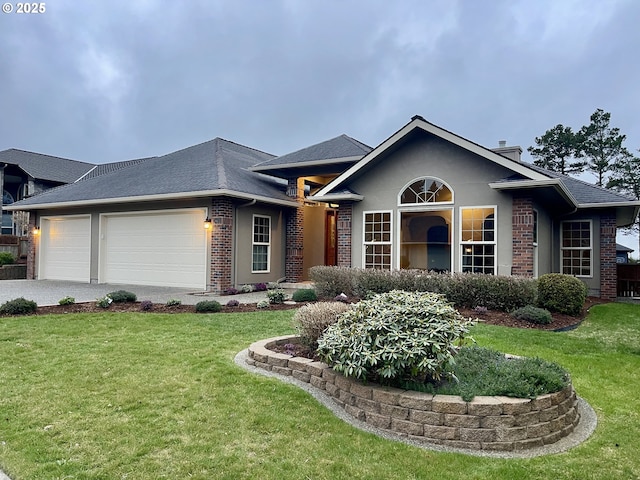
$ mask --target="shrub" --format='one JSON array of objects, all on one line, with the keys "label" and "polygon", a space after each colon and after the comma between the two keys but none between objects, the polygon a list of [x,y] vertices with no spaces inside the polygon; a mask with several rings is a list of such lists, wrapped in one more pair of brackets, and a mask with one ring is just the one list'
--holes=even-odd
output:
[{"label": "shrub", "polygon": [[325,298],[332,298],[341,293],[344,293],[349,296],[354,296],[353,285],[353,280],[354,272],[358,269],[354,269],[347,267],[319,266],[314,266],[309,269],[309,275],[315,286],[318,296]]},{"label": "shrub", "polygon": [[267,300],[262,300],[258,302],[256,306],[258,309],[262,309],[269,308],[270,304],[271,303]]},{"label": "shrub", "polygon": [[235,295],[241,292],[237,289],[232,287],[228,289],[224,292],[228,295]]},{"label": "shrub", "polygon": [[37,308],[36,302],[20,297],[6,302],[0,306],[0,314],[9,315],[22,315],[36,312]]},{"label": "shrub", "polygon": [[145,300],[140,303],[140,310],[143,311],[151,311],[153,308],[153,304],[152,302],[148,300]]},{"label": "shrub", "polygon": [[254,286],[249,284],[245,284],[240,287],[240,292],[243,293],[250,293],[254,291]]},{"label": "shrub", "polygon": [[339,302],[348,303],[348,296],[345,294],[344,293],[340,293],[340,294],[336,296],[333,300],[335,301],[333,302]]},{"label": "shrub", "polygon": [[277,282],[268,282],[267,287],[268,290],[277,289],[279,288],[279,283]]},{"label": "shrub", "polygon": [[453,362],[454,343],[461,342],[469,330],[472,322],[464,320],[440,293],[393,291],[377,295],[372,299],[359,302],[341,315],[336,323],[328,327],[318,341],[318,352],[321,358],[339,372],[351,377],[389,380],[401,378],[423,379],[430,378],[438,380],[449,371]]},{"label": "shrub", "polygon": [[484,316],[485,315],[489,312],[488,311],[487,307],[483,306],[476,306],[473,310],[476,315]]},{"label": "shrub", "polygon": [[255,291],[266,291],[267,289],[267,284],[263,283],[256,283],[255,286]]},{"label": "shrub", "polygon": [[560,274],[544,274],[538,280],[538,306],[556,312],[576,316],[581,314],[587,295],[587,287],[583,282],[573,276]]},{"label": "shrub", "polygon": [[119,290],[109,293],[108,295],[114,303],[121,303],[134,302],[137,300],[137,296],[134,293],[123,290]]},{"label": "shrub", "polygon": [[327,327],[335,323],[339,315],[351,307],[343,302],[320,302],[306,305],[297,310],[293,318],[293,322],[300,339],[300,343],[315,351],[318,347],[317,343],[318,339]]},{"label": "shrub", "polygon": [[300,302],[317,301],[317,295],[314,289],[299,289],[294,292],[292,296],[292,300],[296,302]]},{"label": "shrub", "polygon": [[177,299],[171,299],[166,302],[166,306],[168,307],[172,307],[181,305],[181,300]]},{"label": "shrub", "polygon": [[234,300],[229,300],[226,304],[227,307],[237,307],[241,304],[240,303],[238,300],[232,299]]},{"label": "shrub", "polygon": [[75,299],[74,297],[66,296],[59,300],[58,303],[60,305],[70,305],[75,304]]},{"label": "shrub", "polygon": [[5,265],[14,264],[15,260],[12,254],[9,252],[2,251],[1,253],[0,251],[0,266]]},{"label": "shrub", "polygon": [[522,307],[514,311],[511,315],[515,318],[537,324],[548,324],[552,323],[553,319],[550,312],[548,310],[530,305]]},{"label": "shrub", "polygon": [[218,302],[214,300],[209,300],[207,301],[201,301],[196,304],[195,307],[196,312],[201,313],[213,313],[221,311],[222,305]]},{"label": "shrub", "polygon": [[110,307],[111,303],[113,303],[113,299],[111,298],[109,294],[108,294],[103,297],[97,299],[96,302],[97,306],[105,309]]},{"label": "shrub", "polygon": [[270,304],[279,304],[284,303],[284,302],[286,298],[286,294],[284,290],[280,289],[277,289],[273,290],[269,290],[267,293],[268,300]]}]

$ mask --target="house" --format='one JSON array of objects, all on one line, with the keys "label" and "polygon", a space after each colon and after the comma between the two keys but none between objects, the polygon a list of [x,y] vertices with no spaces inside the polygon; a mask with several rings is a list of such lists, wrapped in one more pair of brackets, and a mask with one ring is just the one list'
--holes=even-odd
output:
[{"label": "house", "polygon": [[86,282],[167,285],[220,292],[235,285],[282,280],[297,281],[305,279],[312,265],[336,265],[386,269],[406,268],[535,277],[552,271],[575,275],[586,283],[591,294],[610,299],[616,296],[616,228],[631,224],[638,214],[640,202],[590,184],[521,162],[519,146],[488,149],[416,116],[374,149],[346,135],[279,157],[220,138],[47,191],[5,207],[9,211],[29,211],[34,229],[29,256],[29,278],[67,279]]},{"label": "house", "polygon": [[[0,190],[2,194],[2,206],[10,205],[17,201],[58,186],[75,182],[84,178],[90,178],[115,169],[121,168],[146,159],[141,159],[100,165],[15,149],[0,151]],[[2,211],[1,234],[22,236],[27,234],[28,218],[15,218],[10,211]]]},{"label": "house", "polygon": [[625,264],[629,263],[629,254],[633,252],[634,250],[630,248],[620,244],[616,244],[616,260],[618,264]]}]

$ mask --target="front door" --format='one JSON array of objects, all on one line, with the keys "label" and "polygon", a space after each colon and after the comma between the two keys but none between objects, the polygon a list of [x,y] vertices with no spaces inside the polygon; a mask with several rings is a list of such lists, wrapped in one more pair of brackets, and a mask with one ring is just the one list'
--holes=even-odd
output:
[{"label": "front door", "polygon": [[327,210],[325,218],[325,265],[329,266],[333,266],[337,265],[337,228],[336,224],[337,214],[336,210]]}]

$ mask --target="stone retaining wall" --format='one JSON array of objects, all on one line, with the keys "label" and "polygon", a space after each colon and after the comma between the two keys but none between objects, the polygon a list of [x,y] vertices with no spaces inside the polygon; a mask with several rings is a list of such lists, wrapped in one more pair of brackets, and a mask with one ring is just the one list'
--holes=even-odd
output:
[{"label": "stone retaining wall", "polygon": [[533,399],[521,399],[497,396],[477,396],[470,402],[465,402],[460,396],[444,395],[435,395],[370,384],[344,377],[322,362],[275,352],[269,349],[275,345],[283,345],[296,340],[296,336],[284,336],[259,341],[249,346],[247,364],[283,375],[290,376],[310,384],[326,393],[351,416],[376,427],[406,436],[413,440],[459,448],[479,450],[506,451],[522,450],[554,443],[572,432],[579,421],[576,393],[571,385],[556,393],[543,395]]}]

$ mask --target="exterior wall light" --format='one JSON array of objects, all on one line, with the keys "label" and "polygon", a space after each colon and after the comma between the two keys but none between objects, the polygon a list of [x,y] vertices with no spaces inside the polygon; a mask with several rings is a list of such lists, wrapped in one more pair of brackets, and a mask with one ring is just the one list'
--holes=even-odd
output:
[{"label": "exterior wall light", "polygon": [[38,226],[34,226],[33,231],[33,235],[35,235],[36,236],[40,234],[40,227]]},{"label": "exterior wall light", "polygon": [[212,229],[212,222],[211,218],[207,217],[204,222],[204,226],[205,230],[209,230]]}]

